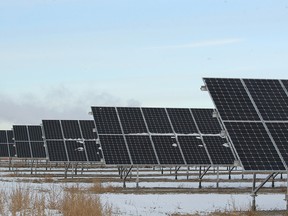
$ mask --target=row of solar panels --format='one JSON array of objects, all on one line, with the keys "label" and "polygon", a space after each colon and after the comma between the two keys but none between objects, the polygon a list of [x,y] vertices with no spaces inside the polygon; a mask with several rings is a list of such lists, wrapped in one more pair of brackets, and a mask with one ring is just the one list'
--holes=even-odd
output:
[{"label": "row of solar panels", "polygon": [[221,137],[220,135],[222,128],[217,118],[212,118],[213,109],[156,108],[124,107],[92,107],[92,111],[95,121],[83,120],[84,121],[70,120],[42,120],[42,126],[32,126],[14,125],[12,131],[1,131],[0,136],[0,156],[5,157],[32,158],[34,159],[47,157],[51,161],[81,161],[96,162],[103,161],[107,164],[124,165],[138,164],[171,165],[192,165],[233,164],[235,159],[227,139]]},{"label": "row of solar panels", "polygon": [[264,79],[244,79],[210,78],[204,78],[205,88],[201,88],[208,90],[218,111],[219,117],[222,122],[232,146],[236,153],[237,157],[245,170],[260,171],[283,171],[288,169],[288,80]]}]

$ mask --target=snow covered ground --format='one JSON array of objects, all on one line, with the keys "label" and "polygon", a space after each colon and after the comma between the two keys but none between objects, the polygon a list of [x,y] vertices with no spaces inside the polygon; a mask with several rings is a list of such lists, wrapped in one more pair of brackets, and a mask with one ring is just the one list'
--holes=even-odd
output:
[{"label": "snow covered ground", "polygon": [[[119,193],[107,193],[99,195],[103,204],[112,204],[114,215],[125,216],[143,216],[147,215],[152,216],[160,216],[169,215],[175,213],[187,214],[198,213],[203,214],[216,211],[237,210],[249,210],[252,199],[249,193],[236,194],[210,193],[205,194],[201,193],[189,193],[189,188],[198,188],[198,182],[187,182],[175,181],[173,176],[169,176],[165,182],[150,182],[151,177],[140,178],[140,187],[144,188],[148,187],[179,188],[187,188],[187,193],[147,194],[148,193],[141,194],[133,193],[129,194]],[[38,191],[53,190],[62,191],[66,187],[70,187],[77,184],[80,188],[86,188],[92,186],[92,183],[78,183],[69,182],[65,183],[57,181],[57,178],[52,178],[56,181],[50,183],[48,182],[42,183],[33,181],[29,181],[30,177],[25,177],[25,183],[22,177],[11,177],[5,172],[0,174],[0,189],[7,191],[14,189],[18,186],[26,187]],[[267,194],[259,193],[256,199],[257,209],[262,210],[282,210],[286,208],[285,193],[279,193]],[[244,175],[248,181],[241,181],[242,176],[237,174],[231,177],[235,181],[227,182],[220,182],[219,186],[223,188],[246,187],[252,187],[252,181],[251,181],[252,175]],[[205,188],[215,187],[216,182],[212,181],[202,182],[202,186]],[[123,182],[111,182],[103,183],[104,186],[111,185],[117,187],[122,187]],[[286,180],[275,182],[275,187],[286,187]],[[135,188],[136,182],[127,182],[127,189]],[[209,180],[216,178],[209,175],[204,177]],[[227,175],[220,175],[220,178],[227,180]],[[256,175],[264,179],[268,175]],[[264,186],[271,187],[271,182]],[[62,214],[55,212],[54,216]],[[183,176],[179,179],[184,179],[187,177]],[[160,174],[158,178],[164,178]],[[29,176],[29,172],[25,173]],[[286,178],[286,175],[282,177]]]}]

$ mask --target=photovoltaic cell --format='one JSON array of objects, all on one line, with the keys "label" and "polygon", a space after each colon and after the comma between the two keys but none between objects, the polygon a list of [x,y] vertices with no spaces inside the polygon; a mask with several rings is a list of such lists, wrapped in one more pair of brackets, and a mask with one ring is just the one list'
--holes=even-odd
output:
[{"label": "photovoltaic cell", "polygon": [[63,128],[63,134],[65,139],[81,139],[82,137],[79,125],[79,122],[76,120],[61,120],[62,130]]},{"label": "photovoltaic cell", "polygon": [[144,116],[145,119],[148,126],[148,129],[150,133],[160,133],[158,134],[165,133],[173,133],[173,131],[170,123],[165,109],[163,108],[142,108],[142,109]]},{"label": "photovoltaic cell", "polygon": [[0,157],[10,157],[9,154],[8,144],[6,144],[0,143]]},{"label": "photovoltaic cell", "polygon": [[7,144],[8,142],[7,138],[7,134],[6,130],[0,130],[0,143],[3,144]]},{"label": "photovoltaic cell", "polygon": [[121,127],[119,123],[118,114],[117,116],[116,108],[114,107],[92,107],[92,111],[98,131],[99,134],[122,134]]},{"label": "photovoltaic cell", "polygon": [[145,124],[143,116],[140,108],[135,108],[129,107],[131,108],[125,107],[117,107],[117,109],[121,122],[124,132],[124,134],[135,134],[140,133],[138,134],[144,133],[148,133],[147,128]]},{"label": "photovoltaic cell", "polygon": [[70,141],[70,140],[65,142],[69,159],[69,161],[87,161],[87,157],[86,156],[84,147],[83,143],[82,143],[78,141]]},{"label": "photovoltaic cell", "polygon": [[34,158],[45,158],[46,156],[45,148],[44,143],[43,141],[39,142],[41,141],[37,141],[29,143],[31,144],[31,149],[33,157]]},{"label": "photovoltaic cell", "polygon": [[172,124],[174,129],[175,133],[184,134],[198,134],[198,131],[192,116],[190,111],[187,107],[187,109],[183,108],[167,108],[167,111]]},{"label": "photovoltaic cell", "polygon": [[82,133],[84,139],[88,140],[97,139],[98,137],[96,132],[95,129],[96,128],[95,123],[93,120],[81,120],[79,121]]},{"label": "photovoltaic cell", "polygon": [[280,122],[276,123],[266,123],[268,128],[274,140],[277,144],[277,146],[286,164],[288,164],[288,127],[288,123]]},{"label": "photovoltaic cell", "polygon": [[152,139],[158,156],[160,164],[165,165],[172,165],[185,164],[184,160],[181,153],[179,145],[175,137],[173,136],[152,136]]},{"label": "photovoltaic cell", "polygon": [[151,141],[149,136],[145,136],[127,135],[126,138],[127,142],[131,155],[133,163],[134,164],[158,164],[157,160]]},{"label": "photovoltaic cell", "polygon": [[13,127],[15,142],[16,140],[19,141],[29,141],[28,133],[26,125],[14,125]]},{"label": "photovoltaic cell", "polygon": [[227,130],[241,160],[242,164],[246,170],[285,170],[285,168],[266,130],[261,122],[224,122]]},{"label": "photovoltaic cell", "polygon": [[43,129],[45,132],[45,139],[48,140],[59,140],[63,139],[63,134],[60,122],[59,120],[42,120]]},{"label": "photovoltaic cell", "polygon": [[202,134],[220,134],[222,130],[221,126],[217,118],[218,117],[213,117],[213,114],[214,110],[212,109],[191,109],[191,113],[192,112],[196,123],[199,129]]},{"label": "photovoltaic cell", "polygon": [[222,120],[260,120],[258,115],[240,79],[229,79],[207,78],[203,78],[207,86],[208,86],[209,92],[212,97],[217,109],[221,115]]},{"label": "photovoltaic cell", "polygon": [[43,141],[42,130],[41,126],[31,125],[30,125],[26,128],[28,128],[29,138],[30,141]]},{"label": "photovoltaic cell", "polygon": [[204,136],[203,139],[208,151],[211,158],[213,164],[216,165],[223,165],[228,164],[226,165],[233,164],[235,160],[235,159],[230,146],[226,138],[222,138],[218,136]]},{"label": "photovoltaic cell", "polygon": [[288,98],[279,80],[273,80],[253,79],[243,79],[263,119],[269,121],[283,121],[288,120]]},{"label": "photovoltaic cell", "polygon": [[211,162],[208,156],[204,146],[201,139],[198,139],[201,137],[189,136],[178,136],[178,140],[180,144],[187,164],[192,165],[211,165]]},{"label": "photovoltaic cell", "polygon": [[15,141],[15,143],[17,155],[18,158],[32,158],[31,149],[30,150],[30,145],[29,141]]},{"label": "photovoltaic cell", "polygon": [[85,143],[85,145],[87,152],[88,161],[95,162],[100,161],[102,157],[103,158],[101,149],[99,144],[96,144],[96,141],[92,141],[86,140]]},{"label": "photovoltaic cell", "polygon": [[68,160],[64,143],[64,141],[58,140],[46,140],[46,143],[49,156],[49,160],[52,161],[68,161]]},{"label": "photovoltaic cell", "polygon": [[130,165],[131,163],[129,156],[128,151],[126,147],[124,137],[121,135],[99,135],[100,141],[101,141],[101,145],[104,155],[106,164],[123,165]]}]

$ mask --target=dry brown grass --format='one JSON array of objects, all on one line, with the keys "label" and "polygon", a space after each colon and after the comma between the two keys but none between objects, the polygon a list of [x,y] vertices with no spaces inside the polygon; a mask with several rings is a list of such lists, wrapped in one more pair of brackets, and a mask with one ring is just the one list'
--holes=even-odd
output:
[{"label": "dry brown grass", "polygon": [[118,187],[114,187],[111,185],[103,186],[103,183],[100,181],[95,180],[92,185],[93,186],[90,186],[87,190],[92,193],[98,194],[105,193],[112,193],[119,192],[123,190],[123,188]]},{"label": "dry brown grass", "polygon": [[110,206],[102,206],[100,199],[97,195],[89,193],[88,194],[86,193],[77,186],[73,186],[65,190],[63,198],[60,202],[59,209],[64,216],[101,216],[103,215],[108,216],[112,215],[112,207]]},{"label": "dry brown grass", "polygon": [[50,190],[34,190],[31,188],[18,186],[8,192],[3,191],[5,190],[0,190],[0,215],[2,216],[6,215],[19,216],[51,216],[54,214],[49,212],[49,210],[53,210],[59,212],[65,216],[108,216],[112,215],[112,207],[103,205],[102,204],[98,195],[89,192],[80,188],[79,185],[67,188],[63,188],[60,190],[53,186],[51,186]]},{"label": "dry brown grass", "polygon": [[0,193],[0,215],[4,215],[6,202],[6,195],[5,191],[1,190]]},{"label": "dry brown grass", "polygon": [[[28,188],[24,188],[20,186],[17,186],[14,190],[13,188],[10,194],[9,193],[10,202],[9,209],[13,216],[16,215],[17,212],[21,212],[29,208],[31,200],[30,199],[30,191]],[[26,216],[26,215],[28,216],[30,214],[26,214],[24,211],[21,215]]]}]

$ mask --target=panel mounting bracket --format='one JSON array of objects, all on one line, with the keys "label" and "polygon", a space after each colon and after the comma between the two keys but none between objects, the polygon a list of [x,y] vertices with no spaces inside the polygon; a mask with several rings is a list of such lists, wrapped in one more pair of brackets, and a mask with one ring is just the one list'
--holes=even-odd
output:
[{"label": "panel mounting bracket", "polygon": [[200,87],[200,90],[203,91],[208,91],[208,90],[207,86],[204,85]]}]

